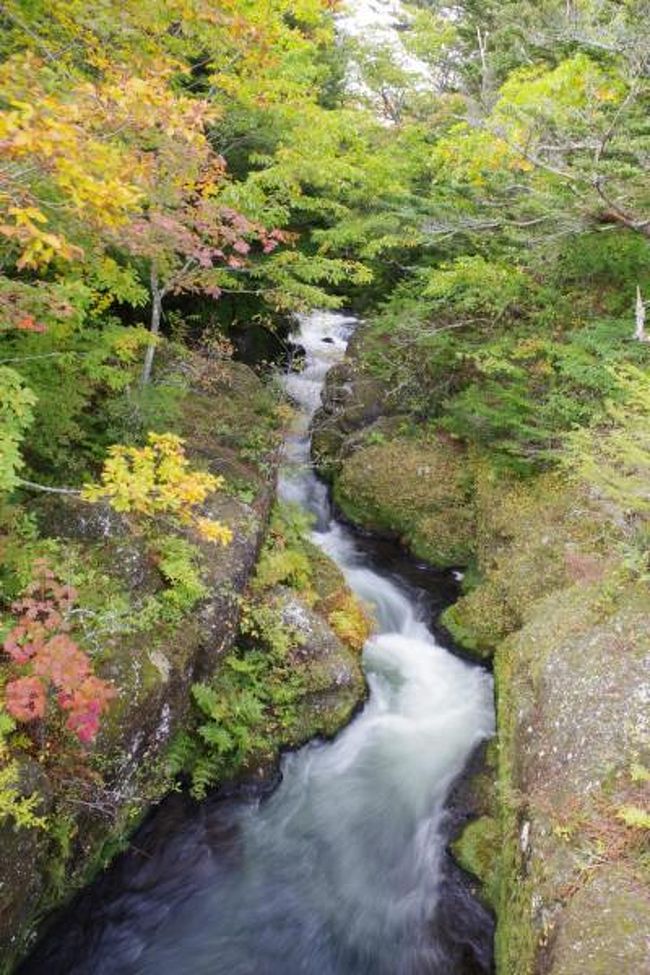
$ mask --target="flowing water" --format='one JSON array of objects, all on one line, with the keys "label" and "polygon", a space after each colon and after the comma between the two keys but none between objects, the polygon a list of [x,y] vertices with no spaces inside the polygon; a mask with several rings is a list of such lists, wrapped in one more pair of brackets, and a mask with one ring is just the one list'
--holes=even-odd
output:
[{"label": "flowing water", "polygon": [[314,540],[341,566],[353,591],[374,608],[378,627],[363,653],[370,699],[355,720],[331,743],[315,742],[283,758],[281,783],[270,796],[211,800],[197,807],[180,798],[172,799],[145,829],[146,857],[130,858],[115,868],[98,892],[80,901],[29,962],[24,972],[75,975],[438,975],[487,975],[490,970],[489,919],[451,869],[446,853],[446,798],[476,745],[494,732],[491,676],[440,647],[425,623],[425,614],[412,591],[389,573],[375,571],[353,535],[331,515],[326,488],[309,467],[309,421],[318,404],[326,371],[341,358],[355,321],[332,313],[318,313],[302,318],[297,340],[305,350],[304,369],[285,375],[286,390],[300,407],[299,421],[287,443],[280,495],[309,509],[315,518]]}]

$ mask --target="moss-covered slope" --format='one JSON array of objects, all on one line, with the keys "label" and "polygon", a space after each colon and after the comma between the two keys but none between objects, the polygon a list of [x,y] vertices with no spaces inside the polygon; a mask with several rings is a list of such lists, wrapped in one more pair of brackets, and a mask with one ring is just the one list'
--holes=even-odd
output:
[{"label": "moss-covered slope", "polygon": [[351,376],[338,408],[332,392],[316,422],[330,430],[315,457],[333,479],[335,497],[348,518],[366,527],[398,535],[414,553],[438,565],[466,563],[463,596],[442,618],[460,646],[480,656],[494,659],[499,733],[493,770],[494,790],[481,818],[469,825],[453,847],[460,863],[483,880],[485,899],[495,907],[498,916],[496,955],[499,975],[575,975],[579,972],[635,974],[650,969],[649,797],[650,591],[634,554],[626,514],[594,496],[585,485],[552,472],[525,478],[495,470],[486,457],[464,451],[446,437],[435,438],[413,417],[369,415],[367,407],[354,411],[354,392],[361,368],[357,356],[347,365]]}]

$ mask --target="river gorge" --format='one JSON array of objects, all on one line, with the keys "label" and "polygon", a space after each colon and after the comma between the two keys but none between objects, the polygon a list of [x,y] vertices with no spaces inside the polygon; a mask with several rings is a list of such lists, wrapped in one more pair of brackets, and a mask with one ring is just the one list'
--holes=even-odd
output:
[{"label": "river gorge", "polygon": [[180,972],[267,975],[304,972],[313,975],[448,975],[487,975],[491,970],[491,917],[472,897],[444,848],[450,839],[444,802],[471,754],[494,730],[492,678],[484,668],[460,659],[438,642],[428,625],[428,607],[421,591],[364,553],[364,541],[335,518],[325,485],[311,471],[310,425],[328,369],[342,358],[355,320],[327,312],[302,317],[294,340],[306,355],[301,369],[287,371],[283,385],[300,412],[286,440],[279,489],[282,499],[305,507],[314,518],[313,541],[340,566],[351,589],[371,608],[377,626],[363,653],[370,698],[357,716],[333,741],[317,740],[283,757],[279,785],[270,795],[209,800],[198,806],[172,798],[145,824],[143,841],[136,835],[132,846],[147,845],[147,857],[131,855],[111,869],[55,927],[21,972],[78,975],[175,975]]}]

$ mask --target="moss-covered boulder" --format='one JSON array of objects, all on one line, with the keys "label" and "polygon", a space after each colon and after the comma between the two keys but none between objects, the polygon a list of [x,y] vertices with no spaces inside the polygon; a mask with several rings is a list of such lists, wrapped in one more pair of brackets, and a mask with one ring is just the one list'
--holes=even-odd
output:
[{"label": "moss-covered boulder", "polygon": [[508,635],[524,625],[544,597],[578,583],[588,583],[602,578],[612,564],[612,546],[619,534],[584,492],[550,473],[528,481],[498,476],[478,463],[475,467],[476,552],[474,566],[464,596],[443,614],[443,622],[460,646],[481,656],[490,656]]},{"label": "moss-covered boulder", "polygon": [[483,894],[488,903],[493,905],[496,899],[499,857],[501,846],[501,834],[499,822],[491,816],[482,816],[467,824],[458,838],[452,843],[451,850],[455,859],[462,868],[476,877],[481,881]]},{"label": "moss-covered boulder", "polygon": [[[556,975],[579,972],[579,959],[590,959],[589,971],[606,971],[611,960],[649,959],[642,930],[650,925],[649,877],[647,871],[647,831],[642,823],[647,815],[648,741],[647,694],[650,683],[650,603],[646,586],[615,572],[599,582],[579,583],[541,599],[525,625],[498,648],[495,660],[499,737],[499,770],[502,842],[496,885],[498,971],[532,975],[540,969]],[[630,926],[626,914],[633,890],[637,892],[633,915],[643,921]],[[599,895],[590,903],[590,890]]]},{"label": "moss-covered boulder", "polygon": [[[388,408],[385,384],[375,375],[363,369],[351,343],[345,360],[332,368],[328,373],[322,395],[322,405],[313,418],[311,448],[312,456],[320,474],[331,480],[339,471],[343,458],[353,450],[355,444],[367,429],[388,415],[393,415],[396,411]],[[358,333],[354,341],[360,342]]]},{"label": "moss-covered boulder", "polygon": [[634,975],[650,970],[650,947],[647,936],[650,926],[650,891],[637,875],[618,864],[604,864],[590,872],[567,906],[561,926],[551,939],[548,952],[554,975],[609,975],[617,973]]},{"label": "moss-covered boulder", "polygon": [[280,611],[284,624],[291,628],[296,637],[296,646],[290,653],[295,670],[301,675],[301,691],[295,706],[296,713],[292,728],[290,744],[299,744],[317,735],[331,736],[346,724],[364,697],[366,690],[360,651],[339,638],[323,616],[313,609],[295,592],[284,590],[280,603]]},{"label": "moss-covered boulder", "polygon": [[464,565],[472,556],[474,540],[474,516],[471,487],[464,454],[457,446],[443,439],[416,439],[396,438],[364,446],[344,460],[334,488],[335,501],[346,517],[373,532],[399,537],[415,555],[437,566]]}]

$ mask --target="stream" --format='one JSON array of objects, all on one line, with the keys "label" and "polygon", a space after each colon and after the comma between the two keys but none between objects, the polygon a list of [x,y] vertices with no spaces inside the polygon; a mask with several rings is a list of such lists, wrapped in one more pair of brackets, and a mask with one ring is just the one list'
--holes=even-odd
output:
[{"label": "stream", "polygon": [[363,651],[370,698],[351,724],[331,742],[316,741],[282,758],[280,785],[268,795],[216,796],[198,805],[181,796],[171,796],[133,840],[147,856],[125,855],[57,923],[21,971],[25,975],[365,975],[489,975],[491,968],[491,919],[445,851],[449,831],[448,796],[477,745],[493,734],[493,689],[488,672],[453,655],[435,640],[419,589],[387,565],[381,567],[359,537],[332,516],[326,487],[312,472],[309,459],[309,425],[328,369],[341,359],[356,321],[331,312],[303,316],[295,340],[305,351],[304,369],[285,374],[285,388],[301,412],[287,441],[279,494],[309,510],[315,518],[313,539],[339,564],[351,588],[374,609],[378,629]]}]

